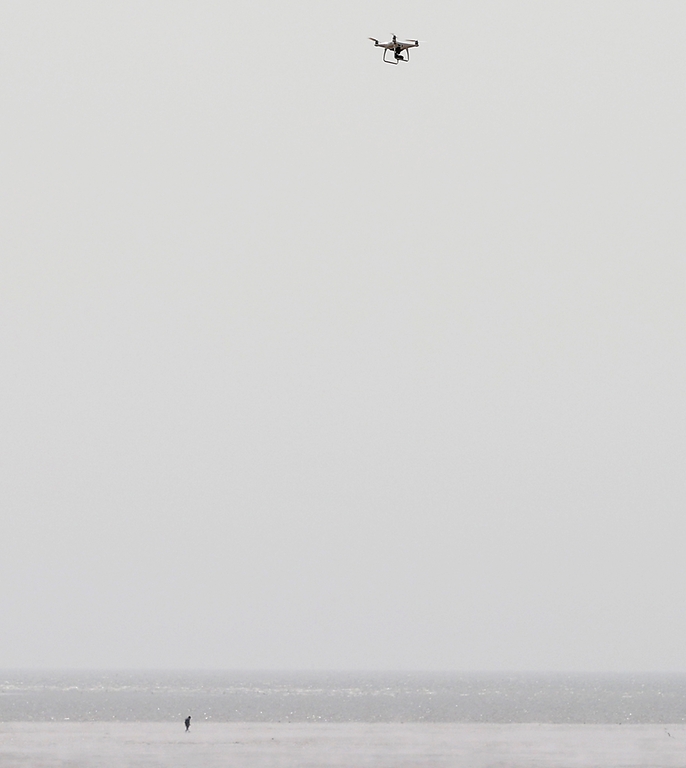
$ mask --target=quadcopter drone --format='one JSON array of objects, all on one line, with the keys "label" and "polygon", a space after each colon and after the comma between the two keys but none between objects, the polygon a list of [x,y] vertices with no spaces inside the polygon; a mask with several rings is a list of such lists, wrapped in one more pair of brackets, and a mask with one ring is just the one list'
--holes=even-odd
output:
[{"label": "quadcopter drone", "polygon": [[[419,47],[419,40],[404,41],[404,42],[398,41],[395,34],[392,35],[392,41],[383,43],[374,38],[369,38],[375,45],[375,47],[380,47],[384,48],[383,58],[383,62],[397,65],[401,61],[409,61],[410,55],[409,48]],[[386,56],[388,52],[393,52],[395,60],[387,60]],[[407,50],[407,59],[401,55]]]}]

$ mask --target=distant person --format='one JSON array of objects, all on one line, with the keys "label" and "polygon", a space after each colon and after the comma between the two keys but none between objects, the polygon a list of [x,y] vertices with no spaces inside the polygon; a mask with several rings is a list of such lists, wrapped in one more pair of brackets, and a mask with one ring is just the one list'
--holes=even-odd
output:
[{"label": "distant person", "polygon": [[184,723],[185,721],[186,732],[188,732],[190,727],[191,721],[191,717],[190,715],[185,719]]}]

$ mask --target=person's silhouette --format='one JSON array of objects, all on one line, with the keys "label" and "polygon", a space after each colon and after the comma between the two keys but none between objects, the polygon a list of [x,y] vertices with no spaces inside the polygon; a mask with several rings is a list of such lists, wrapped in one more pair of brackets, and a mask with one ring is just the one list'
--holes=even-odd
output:
[{"label": "person's silhouette", "polygon": [[189,715],[185,720],[186,732],[188,732],[190,727],[191,721],[191,716]]}]

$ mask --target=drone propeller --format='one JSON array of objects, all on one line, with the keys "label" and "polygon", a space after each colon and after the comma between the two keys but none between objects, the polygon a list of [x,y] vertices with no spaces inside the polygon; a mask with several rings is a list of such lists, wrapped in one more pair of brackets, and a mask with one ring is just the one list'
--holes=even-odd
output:
[{"label": "drone propeller", "polygon": [[374,42],[378,45],[379,44],[379,40],[370,37],[368,39]]}]

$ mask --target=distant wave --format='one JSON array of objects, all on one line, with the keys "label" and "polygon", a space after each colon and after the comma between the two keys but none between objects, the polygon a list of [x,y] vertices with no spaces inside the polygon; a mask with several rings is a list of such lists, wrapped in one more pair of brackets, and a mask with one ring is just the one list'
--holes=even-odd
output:
[{"label": "distant wave", "polygon": [[173,721],[190,714],[199,721],[308,722],[597,723],[678,723],[686,721],[686,675],[620,675],[404,673],[344,673],[159,672],[0,672],[0,721]]}]

